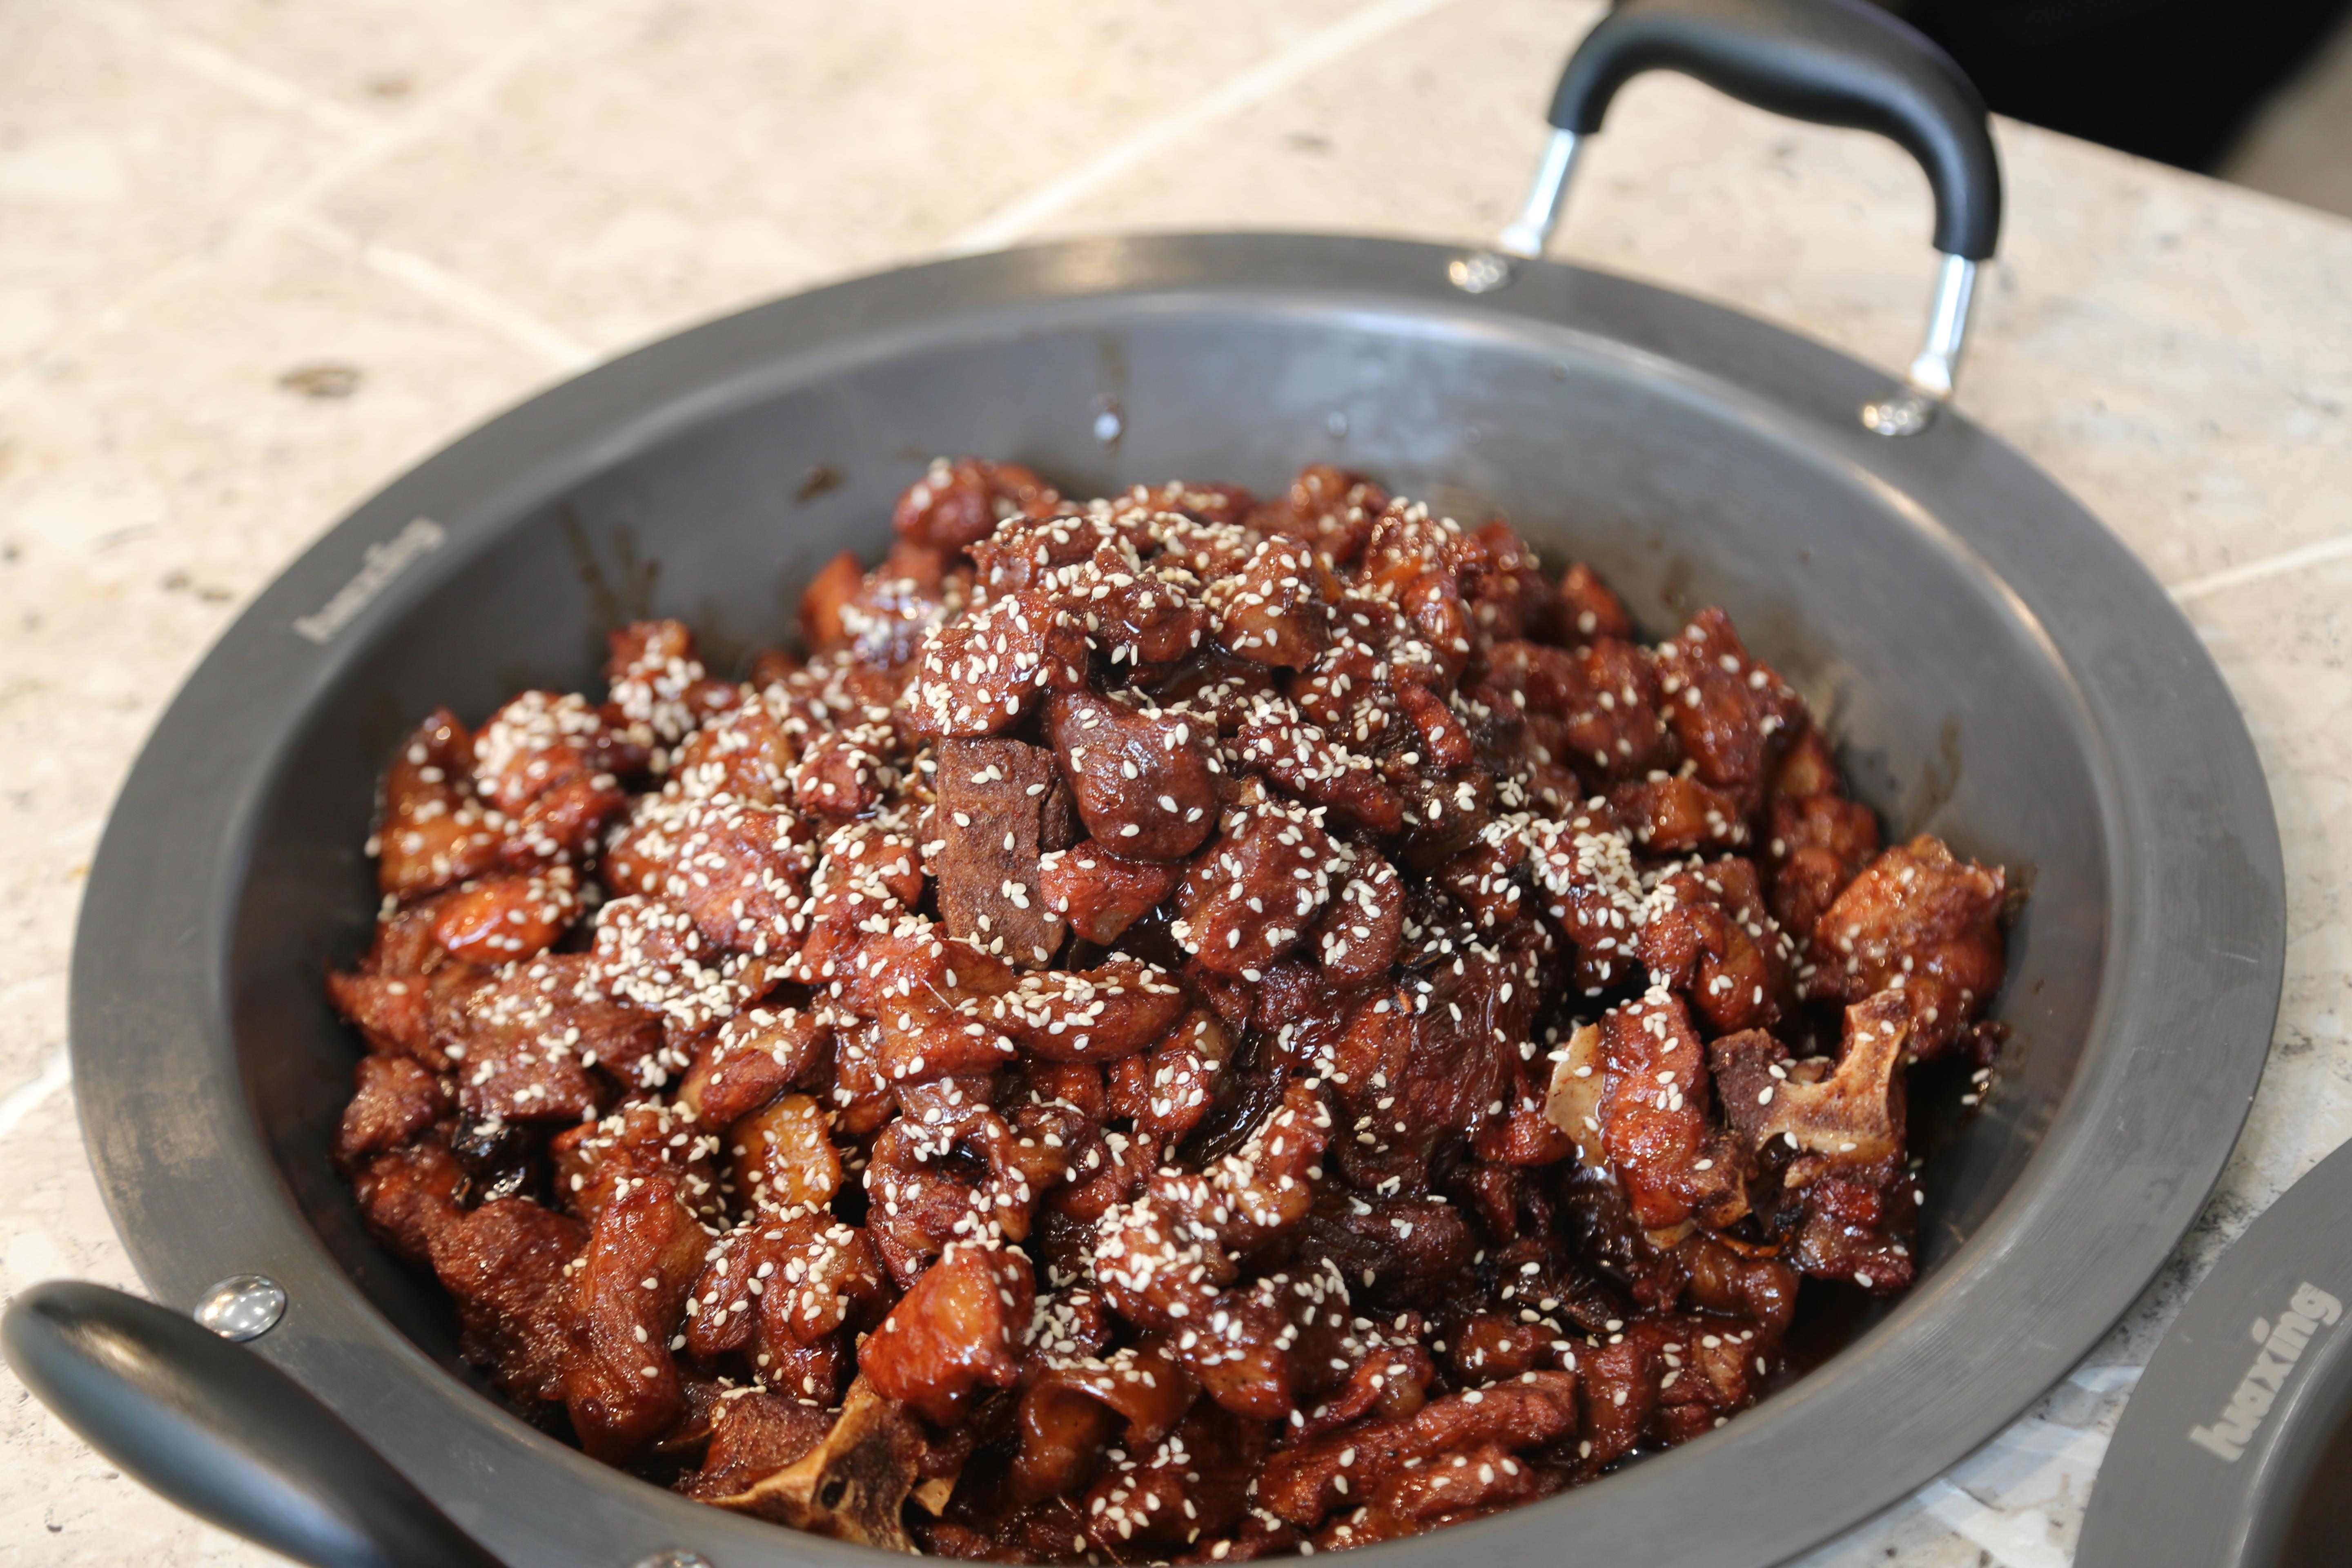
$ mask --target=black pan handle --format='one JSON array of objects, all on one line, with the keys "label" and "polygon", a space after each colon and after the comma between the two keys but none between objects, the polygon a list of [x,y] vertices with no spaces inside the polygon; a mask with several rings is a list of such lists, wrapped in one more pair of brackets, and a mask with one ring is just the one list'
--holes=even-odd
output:
[{"label": "black pan handle", "polygon": [[1984,101],[1951,57],[1908,25],[1863,0],[1629,0],[1591,30],[1567,64],[1548,116],[1554,128],[1585,137],[1598,132],[1616,91],[1635,75],[1662,68],[1684,73],[1753,106],[1803,121],[1874,131],[1903,145],[1925,169],[1936,201],[1933,244],[1938,251],[1980,262],[1993,256],[2001,222],[2001,179]]},{"label": "black pan handle", "polygon": [[1889,137],[1915,155],[1927,175],[1935,199],[1934,245],[1945,256],[1927,341],[1898,392],[1864,405],[1864,425],[1883,435],[1906,436],[1924,430],[1951,394],[1965,341],[1977,264],[1993,256],[2001,222],[2002,180],[1983,100],[1952,58],[1912,27],[1864,0],[1622,0],[1581,42],[1565,67],[1549,114],[1555,133],[1522,211],[1504,231],[1496,250],[1457,260],[1453,279],[1469,292],[1484,292],[1509,282],[1516,259],[1538,258],[1556,226],[1580,148],[1600,130],[1614,95],[1631,78],[1656,68],[1681,71],[1754,106],[1811,122],[1866,129]]},{"label": "black pan handle", "polygon": [[0,1321],[0,1346],[11,1369],[47,1406],[127,1474],[185,1510],[297,1562],[320,1568],[501,1568],[498,1561],[454,1524],[346,1425],[271,1363],[173,1310],[102,1286],[53,1280],[19,1293]]}]

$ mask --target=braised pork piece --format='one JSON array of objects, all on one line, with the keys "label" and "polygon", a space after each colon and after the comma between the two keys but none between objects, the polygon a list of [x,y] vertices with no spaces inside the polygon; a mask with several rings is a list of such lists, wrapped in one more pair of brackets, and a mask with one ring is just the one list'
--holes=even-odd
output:
[{"label": "braised pork piece", "polygon": [[763,652],[744,682],[714,677],[675,621],[614,632],[605,694],[521,693],[472,731],[440,710],[409,736],[387,773],[376,854],[384,901],[372,949],[329,988],[369,1045],[334,1152],[375,1235],[450,1293],[469,1356],[522,1411],[603,1458],[718,1506],[883,1547],[1010,1561],[1221,1562],[1406,1536],[1537,1500],[1723,1424],[1772,1380],[1809,1296],[1906,1289],[1916,1189],[1906,1133],[1906,1079],[1917,1063],[1997,1047],[2005,878],[1925,837],[1885,849],[1799,697],[1712,608],[1651,647],[1586,567],[1552,580],[1505,522],[1467,531],[1351,474],[1309,468],[1278,498],[1182,483],[1079,504],[1012,464],[939,463],[900,500],[884,564],[834,561],[802,605],[803,656]]}]

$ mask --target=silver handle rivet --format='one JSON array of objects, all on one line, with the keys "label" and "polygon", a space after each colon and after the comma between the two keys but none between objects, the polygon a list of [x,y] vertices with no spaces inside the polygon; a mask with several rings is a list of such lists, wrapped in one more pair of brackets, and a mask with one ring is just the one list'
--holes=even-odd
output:
[{"label": "silver handle rivet", "polygon": [[1448,265],[1448,279],[1455,288],[1471,294],[1483,294],[1503,287],[1512,279],[1513,268],[1509,259],[1492,251],[1482,251],[1454,258]]},{"label": "silver handle rivet", "polygon": [[230,1342],[248,1342],[269,1331],[281,1320],[289,1301],[284,1289],[268,1277],[249,1274],[231,1277],[214,1285],[201,1297],[191,1314],[198,1323]]},{"label": "silver handle rivet", "polygon": [[639,1561],[633,1568],[713,1568],[709,1561],[698,1553],[680,1549],[674,1549],[655,1553]]}]

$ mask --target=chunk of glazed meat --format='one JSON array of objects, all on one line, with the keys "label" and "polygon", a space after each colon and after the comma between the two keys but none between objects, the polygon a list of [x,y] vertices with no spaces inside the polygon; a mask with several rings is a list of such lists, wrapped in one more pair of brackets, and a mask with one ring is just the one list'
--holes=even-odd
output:
[{"label": "chunk of glazed meat", "polygon": [[1333,845],[1306,810],[1263,801],[1239,809],[1229,816],[1217,840],[1192,868],[1177,893],[1180,919],[1170,927],[1185,950],[1213,973],[1254,982],[1305,936],[1331,889],[1332,874],[1343,866]]},{"label": "chunk of glazed meat", "polygon": [[945,1250],[860,1348],[859,1366],[879,1394],[910,1405],[937,1425],[951,1424],[985,1389],[1009,1387],[1019,1379],[1021,1348],[1031,1315],[1034,1289],[1031,1265],[1020,1251],[960,1243]]},{"label": "chunk of glazed meat", "polygon": [[1195,721],[1181,713],[1138,706],[1086,691],[1057,694],[1048,712],[1048,731],[1087,829],[1094,840],[1125,858],[1159,861],[1181,859],[1197,848],[1216,829],[1218,799],[1213,761]]},{"label": "chunk of glazed meat", "polygon": [[1694,765],[1698,781],[1733,798],[1745,816],[1760,806],[1775,758],[1794,736],[1794,727],[1803,721],[1803,705],[1780,677],[1750,656],[1722,610],[1710,607],[1657,649],[1656,661],[1665,711],[1684,754]]},{"label": "chunk of glazed meat", "polygon": [[573,1320],[566,1276],[588,1242],[587,1226],[523,1197],[503,1197],[488,1202],[432,1237],[431,1260],[436,1276],[457,1306],[462,1331],[461,1350],[467,1359],[491,1369],[501,1387],[519,1401],[552,1404],[564,1400]]},{"label": "chunk of glazed meat", "polygon": [[1081,940],[1102,945],[1115,943],[1128,928],[1167,898],[1184,873],[1180,863],[1131,859],[1113,854],[1096,840],[1074,849],[1054,851],[1039,858],[1038,884],[1047,910],[1062,918]]},{"label": "chunk of glazed meat", "polygon": [[617,1193],[598,1213],[583,1262],[572,1278],[572,1310],[581,1334],[566,1363],[562,1387],[572,1426],[589,1454],[612,1463],[633,1457],[685,1411],[685,1391],[669,1344],[683,1316],[686,1298],[710,1237],[681,1200],[677,1177],[650,1164],[626,1193]]},{"label": "chunk of glazed meat", "polygon": [[1048,516],[1058,507],[1060,496],[1033,471],[1017,464],[993,462],[969,457],[952,461],[936,460],[926,474],[899,497],[891,523],[902,539],[944,551],[961,551],[988,537],[1009,519]]},{"label": "chunk of glazed meat", "polygon": [[920,732],[943,738],[987,736],[1010,731],[1033,710],[1048,689],[1080,688],[1087,674],[1085,633],[1075,616],[1026,593],[1004,596],[929,634],[916,658],[916,674],[899,700],[903,720]]},{"label": "chunk of glazed meat", "polygon": [[937,461],[900,497],[887,549],[836,556],[802,595],[799,651],[761,647],[740,682],[712,669],[680,621],[640,620],[613,633],[604,691],[524,690],[482,715],[436,711],[393,753],[373,838],[381,899],[373,939],[326,986],[364,1047],[331,1152],[386,1258],[435,1277],[496,1394],[600,1458],[743,1516],[900,1552],[1128,1568],[1324,1552],[1406,1538],[1548,1497],[1732,1420],[1837,1330],[1803,1304],[1826,1287],[1886,1297],[1910,1285],[1921,1187],[1906,1100],[1958,1082],[1915,1061],[1996,1044],[2007,880],[1926,837],[1886,852],[1826,732],[1716,608],[1648,647],[1622,602],[1583,564],[1556,580],[1506,520],[1460,524],[1338,468],[1311,466],[1273,497],[1185,479],[1078,502],[1017,464]]},{"label": "chunk of glazed meat", "polygon": [[1211,590],[1210,603],[1221,624],[1220,645],[1237,658],[1265,666],[1298,668],[1311,664],[1329,640],[1330,601],[1338,595],[1325,588],[1330,576],[1309,542],[1277,536],[1261,541],[1237,572],[1220,577]]},{"label": "chunk of glazed meat", "polygon": [[1780,1016],[1797,950],[1766,909],[1754,865],[1743,858],[1728,858],[1713,863],[1690,865],[1661,878],[1651,892],[1643,913],[1639,956],[1656,982],[1683,994],[1717,1033],[1770,1026]]},{"label": "chunk of glazed meat", "polygon": [[1816,971],[1808,986],[1816,995],[1853,1002],[1891,986],[1904,989],[1911,1006],[1911,1054],[1917,1059],[1929,1060],[1947,1052],[1998,991],[2005,972],[2005,945],[2000,925],[2007,888],[2002,870],[1957,859],[1938,838],[1923,835],[1882,854],[1832,903],[1815,929],[1811,956]]},{"label": "chunk of glazed meat", "polygon": [[365,1165],[373,1156],[406,1144],[447,1115],[451,1108],[451,1094],[438,1077],[409,1057],[375,1053],[361,1059],[354,1068],[358,1089],[345,1109],[333,1150],[336,1165],[347,1174]]},{"label": "chunk of glazed meat", "polygon": [[1339,1508],[1353,1506],[1413,1471],[1489,1446],[1506,1454],[1545,1448],[1577,1435],[1579,1425],[1576,1377],[1568,1372],[1550,1372],[1435,1399],[1407,1418],[1370,1421],[1329,1433],[1274,1456],[1260,1489],[1261,1504],[1292,1523],[1311,1527]]},{"label": "chunk of glazed meat", "polygon": [[398,900],[414,899],[487,871],[499,861],[504,826],[486,810],[469,787],[474,769],[472,738],[447,710],[438,710],[404,742],[384,779],[384,820],[374,839],[382,891]]},{"label": "chunk of glazed meat", "polygon": [[1696,1219],[1715,1228],[1731,1224],[1747,1209],[1735,1145],[1711,1126],[1711,1095],[1705,1052],[1682,999],[1654,989],[1639,1001],[1612,1008],[1601,1021],[1601,1047],[1607,1072],[1599,1111],[1602,1141],[1640,1222],[1654,1230]]},{"label": "chunk of glazed meat", "polygon": [[1809,721],[1781,757],[1774,773],[1766,819],[1771,876],[1770,904],[1780,924],[1801,942],[1809,942],[1821,915],[1880,850],[1878,821],[1868,808],[1846,797],[1831,742]]}]

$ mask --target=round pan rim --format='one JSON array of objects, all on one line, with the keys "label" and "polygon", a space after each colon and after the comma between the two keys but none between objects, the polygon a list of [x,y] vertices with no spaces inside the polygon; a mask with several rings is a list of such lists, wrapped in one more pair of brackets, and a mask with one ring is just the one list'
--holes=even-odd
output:
[{"label": "round pan rim", "polygon": [[[1282,300],[1411,314],[1441,330],[1555,335],[1618,354],[1784,433],[1880,491],[2011,596],[2073,686],[2101,802],[2113,892],[2101,999],[2075,1079],[2014,1186],[1964,1247],[1852,1351],[1720,1431],[1586,1489],[1444,1532],[1443,1547],[1519,1562],[1652,1561],[1726,1567],[1783,1561],[1897,1501],[2000,1430],[2100,1340],[2187,1232],[2235,1141],[2267,1055],[2284,963],[2284,869],[2265,780],[2233,700],[2184,618],[2143,564],[2039,469],[1957,412],[1904,442],[1863,432],[1851,412],[1885,376],[1790,331],[1661,289],[1561,263],[1528,266],[1507,289],[1472,300],[1445,281],[1454,249],[1412,241],[1293,235],[1177,235],[1066,241],[904,268],[766,303],[653,343],[528,400],[460,438],[365,500],[268,586],[205,657],[158,722],[117,799],[94,863],[77,931],[69,1005],[75,1094],[102,1194],[142,1275],[162,1300],[183,1305],[219,1277],[253,1268],[289,1285],[288,1319],[255,1346],[324,1398],[464,1526],[512,1562],[625,1562],[687,1544],[721,1564],[861,1552],[691,1504],[596,1465],[449,1377],[376,1310],[311,1233],[258,1126],[229,1026],[228,946],[259,798],[292,728],[342,660],[534,504],[626,455],[892,339],[956,330],[1003,332],[1091,311],[1193,301],[1251,310]],[[441,525],[436,559],[385,584],[322,647],[293,630],[416,517]],[[1430,1551],[1426,1538],[1370,1549],[1393,1561]]]}]

